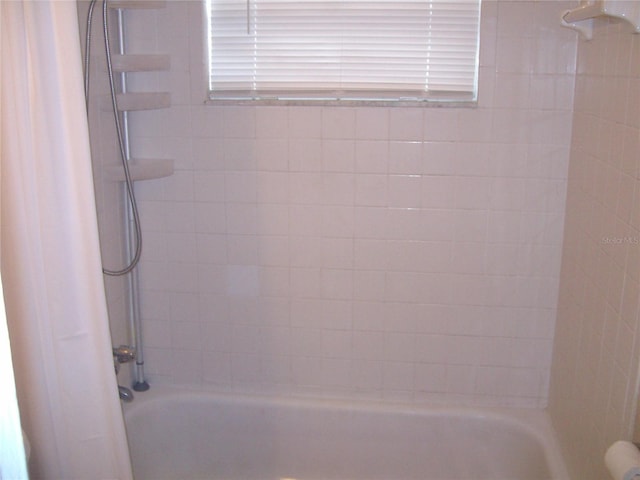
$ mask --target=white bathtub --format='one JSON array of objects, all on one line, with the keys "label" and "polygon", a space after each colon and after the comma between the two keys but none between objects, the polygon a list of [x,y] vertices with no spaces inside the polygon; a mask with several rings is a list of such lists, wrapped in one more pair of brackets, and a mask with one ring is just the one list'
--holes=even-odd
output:
[{"label": "white bathtub", "polygon": [[413,408],[364,405],[360,404],[220,395],[204,392],[181,392],[157,387],[149,392],[136,394],[136,400],[124,408],[135,480],[181,479],[236,480],[372,480],[376,479],[393,480],[568,480],[546,413],[542,411],[450,408]]}]

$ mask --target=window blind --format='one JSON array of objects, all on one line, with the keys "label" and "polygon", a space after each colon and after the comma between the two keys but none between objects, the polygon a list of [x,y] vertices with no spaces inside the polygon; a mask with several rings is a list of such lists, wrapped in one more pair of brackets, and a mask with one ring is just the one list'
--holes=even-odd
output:
[{"label": "window blind", "polygon": [[209,44],[209,84],[210,98],[356,99],[379,100],[475,100],[476,94],[479,39],[480,0],[206,0]]}]

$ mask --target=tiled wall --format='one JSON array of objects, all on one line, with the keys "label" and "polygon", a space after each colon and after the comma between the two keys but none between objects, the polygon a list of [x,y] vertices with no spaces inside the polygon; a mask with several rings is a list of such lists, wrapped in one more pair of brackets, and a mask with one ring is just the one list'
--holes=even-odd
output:
[{"label": "tiled wall", "polygon": [[206,106],[200,2],[168,2],[165,11],[130,12],[128,19],[130,52],[169,52],[173,56],[171,73],[135,75],[131,84],[139,90],[168,89],[173,93],[171,109],[132,114],[133,153],[140,156],[172,156],[177,168],[172,177],[137,184],[145,237],[141,282],[147,363],[151,383],[193,384],[223,390],[408,401],[441,401],[472,404],[541,406],[546,404],[557,298],[572,113],[576,34],[558,27],[558,15],[568,2],[483,1],[479,106],[475,108],[372,108],[304,106]]},{"label": "tiled wall", "polygon": [[636,410],[640,322],[638,311],[640,288],[640,36],[632,35],[630,26],[617,22],[598,21],[593,41],[579,43],[566,223],[559,305],[550,396],[550,409],[575,478],[594,480],[609,478],[603,463],[604,452],[609,445],[618,439],[630,439]]}]

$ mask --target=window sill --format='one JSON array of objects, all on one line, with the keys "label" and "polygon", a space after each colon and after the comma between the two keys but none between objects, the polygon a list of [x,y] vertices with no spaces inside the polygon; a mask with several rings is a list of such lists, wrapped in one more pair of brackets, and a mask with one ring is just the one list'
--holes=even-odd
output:
[{"label": "window sill", "polygon": [[477,108],[478,104],[477,100],[457,100],[453,101],[443,100],[365,100],[347,99],[343,100],[331,99],[272,99],[217,98],[204,100],[206,105],[229,106],[314,106],[337,107],[409,107],[432,108]]}]

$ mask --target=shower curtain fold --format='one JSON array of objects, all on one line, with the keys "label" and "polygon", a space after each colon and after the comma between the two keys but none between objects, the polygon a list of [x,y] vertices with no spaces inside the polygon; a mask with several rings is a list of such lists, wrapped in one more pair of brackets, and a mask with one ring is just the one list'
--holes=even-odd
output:
[{"label": "shower curtain fold", "polygon": [[111,355],[111,346],[101,266],[82,79],[80,45],[75,1],[66,0],[0,1],[1,66],[0,249],[2,279],[22,423],[32,445],[30,478],[81,479],[132,479],[131,466]]}]

